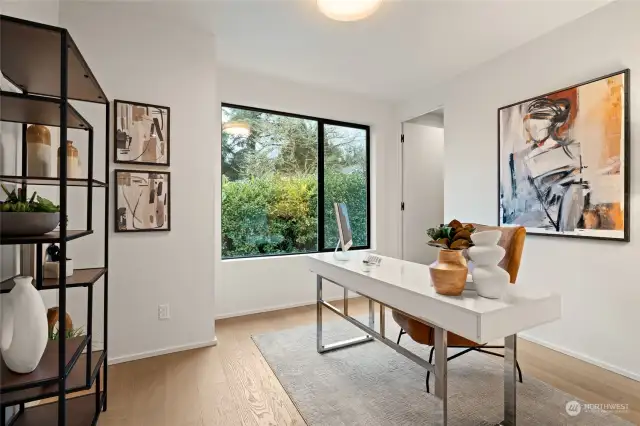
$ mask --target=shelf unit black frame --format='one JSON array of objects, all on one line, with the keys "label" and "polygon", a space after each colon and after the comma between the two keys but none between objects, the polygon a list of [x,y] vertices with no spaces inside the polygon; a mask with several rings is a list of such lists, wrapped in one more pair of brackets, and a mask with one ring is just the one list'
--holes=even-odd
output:
[{"label": "shelf unit black frame", "polygon": [[[107,410],[108,346],[108,332],[109,190],[109,157],[110,103],[69,33],[66,29],[25,20],[0,14],[0,61],[2,76],[23,93],[0,91],[0,121],[17,122],[22,123],[21,176],[0,176],[0,181],[11,182],[26,188],[28,184],[60,186],[60,218],[66,218],[68,213],[68,186],[86,186],[87,194],[86,217],[86,230],[68,231],[66,220],[61,220],[59,232],[37,237],[1,237],[0,244],[25,245],[36,244],[36,257],[35,286],[37,290],[57,289],[59,293],[59,342],[50,341],[35,374],[17,375],[8,371],[1,360],[0,368],[4,377],[0,377],[0,426],[7,424],[21,426],[39,425],[78,426],[95,425],[101,412]],[[67,258],[67,241],[93,234],[93,191],[97,188],[104,188],[104,266],[77,270],[72,276],[66,278],[66,263],[61,261],[58,282],[43,279],[43,244],[54,242],[59,244],[61,258]],[[39,124],[58,127],[60,144],[59,178],[28,177],[26,132],[27,124]],[[73,100],[105,104],[105,182],[94,180],[94,129],[68,101]],[[88,179],[67,178],[67,131],[69,127],[88,131]],[[66,338],[67,287],[87,287],[87,322],[86,335],[81,338]],[[102,277],[104,290],[103,351],[93,351],[93,286]],[[56,396],[58,402],[25,409],[25,403]],[[66,398],[70,394],[91,388],[95,384],[94,397]],[[0,283],[0,293],[10,291],[12,284],[7,280]],[[5,418],[8,406],[17,406],[19,410],[9,419]],[[84,362],[86,376],[76,368]],[[67,404],[72,404],[73,410],[68,413]]]}]

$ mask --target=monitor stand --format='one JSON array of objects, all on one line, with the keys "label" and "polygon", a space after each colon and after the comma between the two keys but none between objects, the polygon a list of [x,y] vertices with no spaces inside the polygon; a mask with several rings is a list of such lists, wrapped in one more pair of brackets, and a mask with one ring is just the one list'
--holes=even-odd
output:
[{"label": "monitor stand", "polygon": [[348,253],[343,251],[338,251],[338,250],[340,246],[340,239],[338,239],[338,242],[334,251],[334,259],[340,261],[348,261],[350,257]]}]

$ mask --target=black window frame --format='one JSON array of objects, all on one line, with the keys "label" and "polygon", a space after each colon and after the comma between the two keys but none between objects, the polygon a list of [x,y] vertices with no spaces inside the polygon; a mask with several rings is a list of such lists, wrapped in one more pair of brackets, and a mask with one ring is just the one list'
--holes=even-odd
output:
[{"label": "black window frame", "polygon": [[[221,260],[254,259],[283,256],[301,255],[334,251],[336,247],[330,248],[324,248],[325,236],[324,191],[325,187],[324,180],[324,131],[325,125],[339,126],[363,130],[366,132],[365,146],[366,160],[366,214],[366,245],[352,246],[349,250],[366,250],[371,249],[371,161],[370,126],[361,124],[342,121],[306,115],[229,103],[221,101],[221,108],[234,108],[257,112],[315,121],[318,123],[318,171],[317,176],[318,182],[318,226],[317,231],[318,250],[299,253],[283,253],[263,254],[252,256],[243,256],[225,257],[221,255]],[[223,236],[221,228],[220,242],[222,243]],[[222,194],[222,179],[220,179],[220,189]],[[223,214],[221,205],[221,215]]]}]

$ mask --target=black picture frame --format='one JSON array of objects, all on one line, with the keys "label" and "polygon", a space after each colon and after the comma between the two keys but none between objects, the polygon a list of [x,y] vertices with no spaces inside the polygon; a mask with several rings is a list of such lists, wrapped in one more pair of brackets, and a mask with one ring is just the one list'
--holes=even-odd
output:
[{"label": "black picture frame", "polygon": [[[126,169],[114,169],[114,231],[120,233],[127,233],[132,232],[136,233],[141,232],[166,232],[171,231],[171,209],[172,205],[171,200],[171,173],[168,171],[148,170]],[[120,205],[119,191],[120,185],[119,175],[122,173],[134,174],[161,175],[166,175],[166,180],[167,184],[166,189],[167,200],[166,204],[167,222],[167,228],[158,228],[128,229],[122,229],[121,223],[122,209],[126,209],[127,206]]]},{"label": "black picture frame", "polygon": [[603,236],[567,234],[561,231],[554,233],[533,232],[530,228],[527,228],[527,235],[583,239],[590,240],[625,242],[630,242],[630,214],[631,150],[630,102],[630,68],[621,70],[570,86],[523,100],[498,108],[497,113],[497,131],[498,135],[497,158],[497,173],[498,177],[497,182],[497,222],[498,226],[511,226],[508,224],[503,224],[501,214],[502,207],[501,196],[502,179],[501,168],[502,151],[501,130],[501,111],[505,109],[513,107],[523,103],[546,97],[560,92],[572,89],[602,80],[619,75],[623,75],[624,86],[623,90],[624,96],[624,104],[622,107],[624,114],[624,127],[623,131],[624,141],[623,145],[624,149],[624,174],[623,178],[624,192],[624,224],[623,237],[621,238]]},{"label": "black picture frame", "polygon": [[[170,166],[170,141],[171,137],[170,130],[170,107],[146,103],[132,101],[120,100],[117,99],[113,101],[114,109],[113,130],[114,140],[113,147],[114,163],[125,164],[146,165],[153,166],[166,167]],[[119,110],[119,106],[122,104],[126,104],[146,108],[154,108],[162,110],[166,110],[167,115],[166,124],[166,163],[150,162],[146,161],[124,160],[119,158],[120,153],[119,142],[119,133],[118,125],[120,117],[118,116]]]}]

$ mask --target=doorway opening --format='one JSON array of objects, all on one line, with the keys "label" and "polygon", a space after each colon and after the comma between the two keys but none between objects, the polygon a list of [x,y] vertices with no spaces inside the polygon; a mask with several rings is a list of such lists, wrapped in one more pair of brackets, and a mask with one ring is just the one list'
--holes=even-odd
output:
[{"label": "doorway opening", "polygon": [[443,165],[444,155],[444,108],[442,107],[402,123],[402,131],[403,135],[401,147],[402,220],[401,255],[404,260],[425,264],[429,264],[436,260],[438,249],[427,245],[429,238],[426,233],[427,229],[437,226],[444,222],[444,169]]}]

